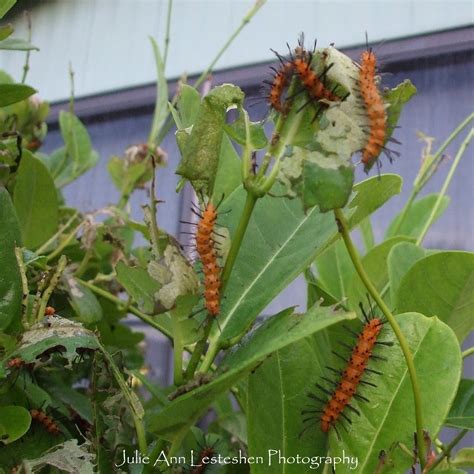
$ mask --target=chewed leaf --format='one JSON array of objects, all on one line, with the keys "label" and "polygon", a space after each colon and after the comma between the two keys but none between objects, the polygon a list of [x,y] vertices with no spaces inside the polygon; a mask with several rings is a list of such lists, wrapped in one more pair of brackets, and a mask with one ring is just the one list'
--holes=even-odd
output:
[{"label": "chewed leaf", "polygon": [[45,357],[55,352],[60,352],[62,358],[67,359],[70,365],[82,350],[96,350],[98,346],[97,338],[93,332],[86,329],[79,323],[54,315],[56,316],[46,316],[42,322],[35,324],[28,330],[24,332],[19,342],[18,348],[3,361],[3,364],[12,357],[19,357],[26,363],[34,363],[43,357]]},{"label": "chewed leaf", "polygon": [[95,454],[91,454],[91,444],[87,439],[79,445],[77,439],[71,439],[57,445],[42,456],[33,460],[24,460],[22,464],[28,470],[24,472],[37,472],[43,468],[48,466],[58,468],[61,472],[72,473],[79,472],[83,474],[88,474],[93,472],[94,468],[94,463]]},{"label": "chewed leaf", "polygon": [[212,194],[215,177],[217,172],[227,110],[233,106],[241,106],[245,94],[237,87],[229,84],[225,84],[215,88],[205,97],[200,105],[197,117],[190,134],[185,141],[180,144],[183,157],[177,169],[177,173],[192,182],[195,189],[206,191],[206,194]]},{"label": "chewed leaf", "polygon": [[417,91],[416,87],[412,84],[410,80],[406,79],[394,88],[385,90],[383,96],[384,102],[389,105],[387,110],[388,118],[388,136],[390,136],[399,119],[403,107]]},{"label": "chewed leaf", "polygon": [[351,193],[354,179],[353,165],[350,161],[341,159],[340,155],[334,154],[326,155],[318,151],[311,151],[296,147],[292,157],[284,161],[280,179],[283,183],[288,185],[289,192],[300,197],[306,210],[318,204],[322,213],[332,209],[345,207]]},{"label": "chewed leaf", "polygon": [[199,280],[190,263],[181,252],[179,246],[175,241],[170,239],[169,243],[164,251],[163,256],[159,261],[151,261],[148,265],[148,271],[151,277],[161,284],[161,287],[155,295],[158,302],[166,311],[174,307],[177,297],[183,295],[197,294],[199,287]]}]

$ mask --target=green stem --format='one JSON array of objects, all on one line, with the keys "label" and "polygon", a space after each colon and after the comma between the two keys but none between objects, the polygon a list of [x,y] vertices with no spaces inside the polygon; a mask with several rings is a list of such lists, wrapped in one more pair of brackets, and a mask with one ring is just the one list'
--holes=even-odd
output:
[{"label": "green stem", "polygon": [[156,183],[156,163],[154,158],[152,155],[153,174],[151,183],[150,194],[150,216],[151,238],[153,250],[154,257],[157,259],[161,257],[162,252],[160,251],[159,240],[159,232],[157,220],[157,208],[156,203],[157,203],[155,191]]},{"label": "green stem", "polygon": [[90,248],[85,251],[84,256],[81,261],[79,265],[74,273],[75,277],[82,277],[87,268],[87,266],[90,260],[93,255],[93,250],[94,249]]},{"label": "green stem", "polygon": [[136,431],[138,447],[141,453],[146,453],[147,451],[146,435],[143,423],[143,408],[136,394],[129,388],[120,371],[114,362],[112,357],[101,343],[97,341],[98,345],[112,372],[116,381],[118,384],[124,397],[127,401],[130,409],[130,412],[133,418]]},{"label": "green stem", "polygon": [[170,40],[170,30],[171,22],[172,10],[172,6],[173,0],[168,0],[167,17],[166,26],[166,30],[164,42],[163,64],[163,68],[165,69],[167,60],[169,46]]},{"label": "green stem", "polygon": [[74,114],[74,108],[75,92],[74,75],[74,71],[72,67],[72,63],[70,61],[69,63],[69,67],[70,87],[70,91],[69,110],[70,114]]},{"label": "green stem", "polygon": [[213,321],[213,317],[208,317],[205,323],[203,336],[201,338],[196,344],[193,352],[186,369],[185,376],[187,380],[191,379],[194,375],[197,367],[205,350],[207,341],[211,330]]},{"label": "green stem", "polygon": [[467,358],[474,354],[474,347],[472,347],[462,352],[462,358]]},{"label": "green stem", "polygon": [[221,292],[223,295],[232,271],[250,220],[253,211],[258,198],[251,193],[248,192],[239,223],[232,240],[231,247],[229,251],[221,277],[222,284],[221,287]]},{"label": "green stem", "polygon": [[[23,69],[23,73],[21,81],[22,84],[24,84],[26,80],[26,78],[30,68],[29,66],[30,56],[31,51],[29,49],[26,53],[26,57],[25,62]],[[29,11],[25,11],[25,16],[27,20],[28,40],[28,42],[31,42],[32,36],[32,28],[31,15]]]},{"label": "green stem", "polygon": [[439,194],[435,204],[427,221],[424,227],[417,240],[416,244],[420,245],[433,222],[440,207],[444,196],[454,175],[455,171],[474,134],[474,128],[472,128],[466,138],[461,145],[458,151],[447,176]]},{"label": "green stem", "polygon": [[66,267],[68,261],[66,256],[62,255],[59,260],[55,271],[53,275],[50,280],[48,287],[44,291],[40,301],[38,312],[36,315],[36,320],[37,322],[41,320],[45,314],[46,307],[50,297],[59,282],[60,278]]},{"label": "green stem", "polygon": [[443,452],[429,468],[428,471],[431,471],[435,469],[444,459],[449,457],[453,448],[458,444],[469,431],[468,429],[463,429],[465,430],[460,431],[456,437],[443,449]]},{"label": "green stem", "polygon": [[423,469],[425,463],[425,449],[423,427],[421,392],[416,372],[413,356],[411,352],[406,338],[396,320],[376,289],[365,270],[363,266],[358,252],[351,239],[347,221],[342,210],[336,209],[334,212],[339,231],[342,237],[354,267],[368,291],[387,319],[395,334],[398,340],[406,361],[408,371],[410,376],[414,398],[416,423],[417,441],[420,463]]},{"label": "green stem", "polygon": [[179,331],[180,322],[177,317],[172,317],[173,335],[173,357],[174,379],[174,385],[179,386],[183,384],[183,353],[184,347],[182,341],[182,336]]},{"label": "green stem", "polygon": [[[172,339],[172,335],[168,328],[167,328],[156,321],[150,316],[142,312],[137,308],[131,305],[127,309],[127,310],[152,327],[153,327],[159,331],[164,335],[170,339]],[[87,281],[76,278],[76,281],[88,288],[96,294],[114,303],[119,306],[123,306],[124,301],[107,291]]]},{"label": "green stem", "polygon": [[231,35],[223,46],[219,51],[216,56],[207,68],[203,72],[199,77],[195,83],[193,87],[196,89],[205,81],[212,70],[221,57],[240,33],[243,29],[251,20],[262,6],[266,3],[266,0],[256,0],[253,6],[250,10],[245,16],[242,20],[239,26]]},{"label": "green stem", "polygon": [[54,259],[63,252],[63,251],[70,243],[74,238],[79,230],[83,226],[84,222],[82,222],[72,230],[61,243],[57,248],[46,257],[46,261],[48,262]]},{"label": "green stem", "polygon": [[28,316],[28,306],[29,292],[28,283],[25,264],[23,258],[23,253],[21,248],[15,246],[15,254],[20,273],[21,278],[22,290],[22,313],[21,318],[22,324],[24,328],[28,328],[30,324],[27,318]]},{"label": "green stem", "polygon": [[74,221],[77,217],[79,213],[76,211],[66,223],[49,239],[41,246],[37,249],[35,253],[38,255],[40,255],[47,250],[49,246],[55,242],[66,230]]}]

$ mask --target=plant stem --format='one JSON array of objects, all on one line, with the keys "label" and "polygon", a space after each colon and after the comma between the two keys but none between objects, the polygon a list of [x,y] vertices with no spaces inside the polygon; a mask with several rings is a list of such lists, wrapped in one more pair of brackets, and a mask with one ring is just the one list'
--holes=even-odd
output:
[{"label": "plant stem", "polygon": [[456,446],[469,431],[468,429],[463,429],[465,430],[460,431],[457,435],[443,450],[443,452],[429,468],[428,471],[431,471],[435,469],[444,459],[449,457],[453,448]]},{"label": "plant stem", "polygon": [[72,67],[72,63],[70,61],[69,63],[69,67],[70,87],[70,93],[69,108],[69,112],[74,115],[74,106],[75,92],[74,75],[74,71]]},{"label": "plant stem", "polygon": [[[156,321],[150,316],[142,312],[137,308],[131,305],[127,309],[127,310],[149,325],[153,327],[159,331],[164,335],[170,339],[172,339],[172,335],[168,328],[167,328]],[[119,306],[124,304],[124,301],[107,291],[87,281],[76,278],[76,281],[88,288],[96,294],[114,303]]]},{"label": "plant stem", "polygon": [[223,294],[237,257],[254,208],[258,198],[248,191],[246,199],[239,223],[232,241],[230,250],[229,251],[221,277],[221,294]]},{"label": "plant stem", "polygon": [[72,223],[75,220],[79,213],[76,211],[66,223],[49,239],[41,246],[37,249],[35,253],[40,256],[44,251],[46,251],[51,244],[62,235],[65,231]]},{"label": "plant stem", "polygon": [[52,260],[62,253],[63,251],[70,243],[76,235],[76,234],[83,225],[85,221],[83,221],[72,230],[58,247],[46,257],[46,261],[48,262]]},{"label": "plant stem", "polygon": [[28,307],[29,291],[25,263],[24,264],[22,249],[18,247],[15,247],[15,254],[20,273],[21,278],[22,290],[22,312],[21,319],[23,327],[26,328],[30,326],[29,322],[27,318],[28,314]]},{"label": "plant stem", "polygon": [[443,198],[455,173],[456,169],[474,134],[474,128],[471,128],[469,133],[461,145],[458,151],[447,176],[443,185],[439,193],[435,204],[425,225],[416,242],[417,246],[421,244],[429,229],[436,217],[437,212],[441,204]]},{"label": "plant stem", "polygon": [[170,40],[170,30],[171,22],[172,10],[172,6],[173,0],[168,0],[167,17],[166,26],[166,30],[164,42],[163,64],[163,68],[167,67],[166,66],[167,59]]},{"label": "plant stem", "polygon": [[173,359],[174,381],[174,385],[179,386],[183,384],[183,352],[184,348],[182,342],[182,335],[178,334],[180,322],[179,322],[177,317],[172,317],[173,333]]},{"label": "plant stem", "polygon": [[143,423],[143,408],[137,396],[129,387],[123,377],[119,369],[116,365],[112,357],[102,344],[98,340],[97,342],[99,347],[110,368],[115,379],[120,388],[123,395],[127,401],[130,409],[130,412],[133,418],[136,431],[138,447],[141,453],[146,453],[147,451],[146,435]]},{"label": "plant stem", "polygon": [[[26,57],[25,62],[23,69],[23,73],[21,81],[22,84],[24,84],[26,80],[26,78],[30,68],[29,65],[30,55],[31,51],[29,49],[26,53]],[[29,11],[25,11],[25,15],[27,22],[28,38],[28,42],[31,42],[32,36],[32,28],[31,15]]]},{"label": "plant stem", "polygon": [[[438,161],[442,154],[451,143],[461,132],[474,118],[474,113],[472,113],[467,117],[466,117],[444,142],[431,159],[434,164]],[[402,225],[412,204],[422,188],[427,182],[421,179],[423,186],[419,186],[415,185],[409,198],[403,210],[399,220],[394,230],[394,235],[398,232]]]},{"label": "plant stem", "polygon": [[474,346],[462,352],[462,358],[466,358],[472,356],[470,355],[474,355]]},{"label": "plant stem", "polygon": [[203,336],[196,344],[193,352],[186,369],[185,376],[187,380],[191,379],[194,375],[199,362],[200,361],[206,347],[207,340],[209,336],[212,326],[213,321],[213,317],[211,316],[207,318],[205,323]]},{"label": "plant stem", "polygon": [[242,30],[251,20],[262,6],[266,3],[266,0],[256,0],[253,6],[250,10],[245,16],[242,20],[239,26],[231,35],[226,42],[219,51],[216,56],[213,60],[198,78],[193,87],[196,89],[205,81],[207,77],[213,69],[215,65],[219,60],[224,53],[229,47]]},{"label": "plant stem", "polygon": [[38,322],[44,316],[47,304],[52,293],[56,287],[59,282],[60,278],[66,267],[68,261],[66,255],[61,255],[58,262],[55,272],[51,278],[48,286],[43,293],[41,298],[39,307],[38,312],[36,315],[36,321]]},{"label": "plant stem", "polygon": [[341,209],[336,209],[334,212],[339,231],[342,237],[354,267],[368,291],[387,319],[393,330],[398,340],[406,361],[407,367],[411,381],[414,399],[416,424],[417,440],[420,463],[423,469],[425,463],[425,449],[423,427],[423,423],[421,393],[413,357],[406,339],[397,322],[370,279],[363,266],[358,252],[352,241],[345,216]]},{"label": "plant stem", "polygon": [[154,156],[151,156],[153,168],[153,173],[150,190],[150,216],[151,238],[152,245],[154,257],[157,259],[161,257],[162,253],[160,249],[159,242],[159,232],[157,220],[157,208],[156,203],[157,203],[155,191],[156,183],[156,164]]}]

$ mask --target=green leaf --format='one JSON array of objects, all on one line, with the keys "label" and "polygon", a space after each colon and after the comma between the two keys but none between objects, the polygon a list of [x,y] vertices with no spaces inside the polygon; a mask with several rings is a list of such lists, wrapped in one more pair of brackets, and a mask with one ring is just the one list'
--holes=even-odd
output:
[{"label": "green leaf", "polygon": [[[474,468],[474,448],[461,448],[456,454],[450,461],[452,465],[460,467],[469,468]],[[464,472],[463,470],[458,472]]]},{"label": "green leaf", "polygon": [[0,42],[0,50],[7,50],[26,51],[30,51],[34,50],[39,51],[39,48],[35,46],[29,42],[25,40],[17,38],[7,38]]},{"label": "green leaf", "polygon": [[454,428],[474,430],[474,379],[461,379],[456,397],[453,403],[447,419],[445,423],[448,426]]},{"label": "green leaf", "polygon": [[[376,246],[362,258],[362,264],[370,279],[376,288],[381,292],[389,282],[388,256],[393,247],[401,242],[408,241],[409,237],[399,236],[387,240]],[[348,288],[347,295],[351,309],[357,309],[361,302],[365,305],[367,298],[367,290],[357,273],[353,272]],[[385,300],[389,300],[386,295]]]},{"label": "green leaf", "polygon": [[0,107],[3,107],[11,105],[26,99],[37,92],[37,91],[29,86],[22,84],[0,84]]},{"label": "green leaf", "polygon": [[[415,415],[411,382],[402,351],[398,344],[385,351],[390,363],[371,362],[374,368],[383,371],[383,375],[377,378],[377,386],[363,391],[371,401],[367,403],[352,400],[351,404],[361,412],[361,416],[351,415],[352,425],[347,426],[347,432],[339,430],[341,441],[338,440],[334,430],[330,433],[330,455],[335,456],[356,456],[359,460],[358,472],[365,473],[375,472],[378,461],[379,453],[396,443],[402,443],[410,449],[413,445],[413,434],[415,430]],[[413,353],[422,399],[424,428],[435,438],[443,423],[455,396],[461,373],[462,363],[459,345],[454,333],[449,327],[437,318],[428,318],[416,313],[407,313],[396,317]],[[384,472],[398,474],[407,471],[413,460],[399,449],[395,449]],[[393,333],[387,331],[390,335],[382,340],[393,339]]]},{"label": "green leaf", "polygon": [[69,295],[69,301],[77,316],[77,319],[85,324],[92,324],[101,320],[103,316],[102,308],[94,293],[91,290],[75,280],[73,276],[70,276],[65,278],[67,282],[67,288]]},{"label": "green leaf", "polygon": [[8,192],[4,187],[0,187],[0,227],[1,231],[0,260],[0,330],[5,329],[14,318],[19,318],[21,310],[22,290],[20,273],[15,254],[15,246],[22,246],[20,229],[17,216]]},{"label": "green leaf", "polygon": [[0,26],[0,42],[7,38],[12,34],[14,30],[11,24],[7,24],[7,25]]},{"label": "green leaf", "polygon": [[[414,237],[418,237],[423,229],[439,196],[436,192],[435,194],[430,194],[414,202],[410,207],[399,229],[397,230],[400,220],[403,211],[399,213],[391,223],[386,231],[385,238],[391,237],[395,235],[404,235]],[[433,222],[443,214],[449,204],[450,200],[449,196],[444,196],[441,201],[441,205],[438,209]]]},{"label": "green leaf", "polygon": [[183,156],[176,173],[192,182],[196,189],[206,191],[206,194],[211,195],[214,185],[215,177],[217,172],[226,116],[227,111],[229,107],[242,104],[244,95],[238,87],[230,85],[223,85],[215,88],[204,98],[200,106],[197,118],[190,135],[187,139],[183,149]]},{"label": "green leaf", "polygon": [[155,108],[150,136],[150,140],[148,141],[154,142],[159,132],[162,128],[168,116],[168,86],[165,74],[163,59],[161,55],[160,49],[154,38],[150,36],[150,42],[151,40],[154,55],[157,72],[157,94],[155,104]]},{"label": "green leaf", "polygon": [[[287,458],[292,456],[309,457],[326,455],[328,442],[325,435],[313,422],[303,423],[303,419],[312,417],[301,413],[311,403],[307,393],[314,393],[314,384],[324,373],[325,355],[331,352],[325,337],[321,332],[311,337],[307,337],[276,352],[268,359],[256,371],[249,375],[249,381],[247,411],[249,442],[249,455],[258,456],[278,450]],[[253,466],[252,473],[277,473],[298,474],[302,472],[321,472],[317,465],[301,464],[284,465],[278,463],[278,456],[271,456],[272,462]]]},{"label": "green leaf", "polygon": [[427,252],[422,248],[411,242],[401,242],[401,243],[394,245],[390,251],[388,257],[388,269],[390,285],[391,299],[392,303],[396,298],[401,280],[413,265],[417,261],[426,256]]},{"label": "green leaf", "polygon": [[146,313],[153,313],[154,309],[154,295],[160,288],[160,284],[150,276],[146,269],[139,267],[133,267],[127,266],[123,261],[119,261],[116,266],[117,279],[127,292],[134,300],[138,305],[140,309]]},{"label": "green leaf", "polygon": [[214,399],[227,390],[254,369],[270,354],[342,320],[356,318],[353,313],[334,312],[333,308],[315,308],[304,315],[293,314],[292,309],[283,311],[265,322],[253,335],[249,340],[236,351],[228,355],[221,363],[221,370],[214,379],[177,398],[167,406],[159,413],[149,415],[147,426],[154,433],[171,440],[184,435],[192,424],[201,416]]},{"label": "green leaf", "polygon": [[474,254],[469,252],[447,251],[430,255],[416,262],[402,279],[399,288],[395,304],[398,312],[416,311],[429,316],[437,316],[454,330],[459,340],[463,341],[474,327],[474,319],[472,315],[474,311]]},{"label": "green leaf", "polygon": [[181,85],[179,99],[177,105],[179,113],[180,121],[180,127],[177,123],[178,128],[187,128],[192,126],[195,122],[197,118],[201,102],[201,98],[198,91],[192,87],[186,84]]},{"label": "green leaf", "polygon": [[59,170],[58,174],[54,175],[55,181],[58,187],[62,187],[80,176],[88,170],[97,164],[99,158],[97,152],[93,150],[89,135],[86,128],[82,123],[74,114],[65,111],[61,111],[59,117],[60,130],[65,144],[64,152],[64,156],[60,156],[55,160],[60,162]]},{"label": "green leaf", "polygon": [[23,150],[23,156],[18,170],[16,184],[14,192],[14,204],[19,220],[23,238],[23,244],[30,249],[34,249],[38,247],[42,244],[56,232],[58,225],[58,199],[56,189],[52,178],[44,164],[27,150]]},{"label": "green leaf", "polygon": [[330,293],[336,300],[340,301],[347,296],[347,291],[354,269],[348,253],[343,241],[340,240],[316,258],[315,262],[318,273],[319,281],[324,289]]},{"label": "green leaf", "polygon": [[375,244],[374,234],[370,217],[368,217],[362,221],[359,227],[360,230],[362,235],[366,252],[367,252],[373,248]]},{"label": "green leaf", "polygon": [[14,6],[17,0],[2,0],[2,1],[0,4],[0,19],[4,17],[7,12]]},{"label": "green leaf", "polygon": [[[315,206],[305,214],[298,202],[284,199],[276,199],[268,196],[259,200],[251,219],[227,287],[226,298],[219,319],[222,334],[216,327],[211,334],[211,342],[219,340],[219,345],[227,346],[231,340],[245,333],[260,313],[277,295],[312,263],[315,258],[337,241],[339,237],[333,216],[329,213],[320,214]],[[349,205],[349,220],[351,227],[355,227],[364,218],[383,204],[400,189],[400,177],[393,175],[385,175],[369,179],[354,186],[355,195]],[[230,229],[231,235],[235,230],[245,198],[245,192],[239,187],[220,207],[225,210],[232,209],[232,213],[220,216],[220,224]],[[275,215],[279,225],[275,225]]]},{"label": "green leaf", "polygon": [[28,410],[21,406],[4,406],[0,407],[0,441],[6,444],[12,443],[23,436],[29,429],[31,422],[31,416]]},{"label": "green leaf", "polygon": [[388,105],[388,120],[389,132],[388,137],[392,134],[393,129],[398,122],[402,110],[405,105],[417,91],[416,87],[412,84],[410,80],[406,79],[394,88],[386,90],[383,95],[384,101]]},{"label": "green leaf", "polygon": [[235,149],[231,141],[227,136],[223,136],[223,137],[219,160],[219,164],[216,176],[215,185],[213,192],[214,201],[218,203],[222,196],[229,197],[241,184],[241,163],[240,158]]},{"label": "green leaf", "polygon": [[[224,129],[227,134],[231,138],[237,143],[243,146],[247,144],[245,117],[244,113],[241,111],[238,118],[230,124],[224,125]],[[267,147],[268,141],[263,126],[263,122],[253,122],[249,121],[250,137],[250,142],[253,150],[258,150]]]}]

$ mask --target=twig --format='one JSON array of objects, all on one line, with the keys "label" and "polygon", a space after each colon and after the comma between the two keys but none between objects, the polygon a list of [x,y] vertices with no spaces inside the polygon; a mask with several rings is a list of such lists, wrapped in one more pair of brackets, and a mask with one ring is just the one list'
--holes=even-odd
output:
[{"label": "twig", "polygon": [[439,193],[435,204],[433,207],[429,217],[420,234],[416,242],[417,246],[421,244],[429,229],[436,217],[436,215],[441,205],[443,197],[444,197],[458,165],[471,140],[474,135],[474,128],[472,128],[466,138],[461,145],[458,151],[451,167],[443,185]]},{"label": "twig", "polygon": [[[26,80],[26,78],[30,68],[29,66],[30,56],[31,51],[28,49],[26,53],[26,57],[25,62],[23,69],[23,73],[21,81],[22,84],[24,84]],[[27,21],[28,37],[28,42],[31,42],[32,38],[32,26],[31,15],[29,11],[25,11],[24,13]]]},{"label": "twig", "polygon": [[465,430],[460,431],[456,437],[443,449],[443,453],[439,456],[437,458],[435,462],[429,467],[428,472],[429,472],[435,469],[444,459],[449,457],[453,448],[456,446],[469,431],[468,429],[463,429]]},{"label": "twig", "polygon": [[43,316],[44,316],[46,307],[50,297],[59,282],[60,278],[66,267],[68,259],[65,255],[62,255],[59,260],[55,271],[49,282],[49,285],[43,293],[40,303],[38,312],[36,315],[36,322],[40,321]]}]

